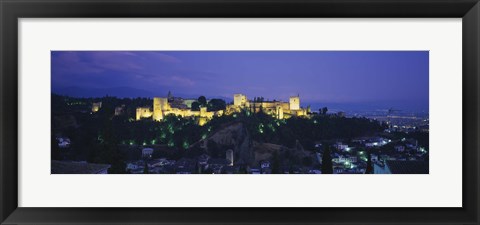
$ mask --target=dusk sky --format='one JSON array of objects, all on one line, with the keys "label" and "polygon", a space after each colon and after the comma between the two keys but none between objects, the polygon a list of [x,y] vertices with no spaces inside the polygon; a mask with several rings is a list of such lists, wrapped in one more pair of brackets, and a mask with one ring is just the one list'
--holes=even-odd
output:
[{"label": "dusk sky", "polygon": [[429,86],[429,51],[52,51],[52,91],[56,93],[75,95],[79,97],[92,97],[97,93],[121,91],[123,97],[143,97],[166,96],[169,90],[176,96],[189,98],[204,95],[208,98],[221,97],[232,99],[234,93],[245,93],[250,100],[261,95],[266,99],[287,100],[291,96],[299,94],[303,103],[377,104],[389,107],[400,107],[418,110],[428,110]]}]

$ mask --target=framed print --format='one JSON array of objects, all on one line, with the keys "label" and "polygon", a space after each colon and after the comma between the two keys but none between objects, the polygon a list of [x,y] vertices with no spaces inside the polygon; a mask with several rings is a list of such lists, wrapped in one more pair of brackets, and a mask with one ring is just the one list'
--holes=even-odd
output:
[{"label": "framed print", "polygon": [[479,224],[478,189],[479,162],[478,145],[479,1],[336,1],[161,1],[91,1],[85,0],[43,1],[1,1],[1,118],[0,217],[2,224],[97,224],[101,223],[204,224],[211,223],[376,224]]}]

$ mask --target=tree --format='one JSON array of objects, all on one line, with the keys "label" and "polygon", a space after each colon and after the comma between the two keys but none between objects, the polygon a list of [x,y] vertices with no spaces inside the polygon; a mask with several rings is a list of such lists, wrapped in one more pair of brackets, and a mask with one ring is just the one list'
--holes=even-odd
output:
[{"label": "tree", "polygon": [[60,158],[60,150],[58,140],[53,136],[55,135],[51,135],[51,159],[54,160],[59,160]]},{"label": "tree", "polygon": [[149,170],[148,165],[146,161],[144,161],[144,169],[143,173],[145,174],[149,174]]},{"label": "tree", "polygon": [[321,110],[321,114],[326,115],[328,111],[328,108],[327,107],[323,107]]},{"label": "tree", "polygon": [[111,165],[108,172],[112,174],[120,174],[125,173],[125,162],[118,146],[118,141],[116,137],[112,126],[111,121],[107,120],[105,123],[103,131],[102,130],[103,143],[101,143],[97,157],[97,163],[107,163]]},{"label": "tree", "polygon": [[333,174],[333,167],[331,153],[330,148],[328,144],[324,144],[325,148],[323,152],[322,159],[322,164],[321,168],[322,174]]},{"label": "tree", "polygon": [[202,174],[202,167],[200,166],[198,162],[196,162],[195,165],[195,169],[194,173]]},{"label": "tree", "polygon": [[307,167],[311,167],[313,163],[311,158],[307,156],[303,158],[302,161],[303,166]]},{"label": "tree", "polygon": [[368,151],[367,156],[367,165],[366,169],[365,174],[372,174],[374,173],[374,169],[372,165],[371,158],[371,153],[372,152]]},{"label": "tree", "polygon": [[207,101],[205,96],[200,96],[197,101],[198,101],[198,103],[202,106],[206,106],[207,105]]},{"label": "tree", "polygon": [[280,172],[280,160],[278,154],[278,153],[276,150],[273,154],[272,170],[272,174],[279,174]]},{"label": "tree", "polygon": [[226,102],[222,99],[211,99],[208,104],[207,106],[207,110],[210,111],[212,111],[225,110],[226,106]]},{"label": "tree", "polygon": [[199,111],[200,109],[200,103],[196,101],[192,103],[191,106],[191,110],[194,111]]},{"label": "tree", "polygon": [[217,158],[221,157],[220,150],[216,142],[212,140],[208,140],[207,144],[207,148],[209,152],[212,157]]}]

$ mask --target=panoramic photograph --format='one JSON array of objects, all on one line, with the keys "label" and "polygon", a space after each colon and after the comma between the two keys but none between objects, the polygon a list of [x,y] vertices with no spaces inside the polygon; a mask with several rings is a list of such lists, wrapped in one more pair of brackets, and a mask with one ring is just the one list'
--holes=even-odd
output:
[{"label": "panoramic photograph", "polygon": [[293,174],[429,174],[429,51],[51,51],[51,174],[282,174],[287,176]]}]

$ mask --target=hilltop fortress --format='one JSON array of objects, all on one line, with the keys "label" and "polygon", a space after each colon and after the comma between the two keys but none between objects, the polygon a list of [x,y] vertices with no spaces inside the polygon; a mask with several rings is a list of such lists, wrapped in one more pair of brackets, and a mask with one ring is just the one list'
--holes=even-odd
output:
[{"label": "hilltop fortress", "polygon": [[240,112],[244,110],[254,113],[257,113],[261,111],[278,119],[289,118],[293,116],[308,116],[309,110],[300,107],[300,100],[299,96],[290,97],[289,102],[275,101],[267,101],[256,99],[253,101],[248,100],[246,95],[240,94],[235,94],[233,104],[227,104],[226,109],[225,110],[211,111],[207,111],[207,107],[200,107],[200,111],[195,111],[191,109],[191,100],[185,100],[178,98],[174,98],[170,96],[168,98],[154,97],[153,102],[153,109],[150,107],[140,107],[136,109],[136,120],[140,120],[146,118],[151,118],[156,121],[161,121],[166,116],[171,114],[183,117],[193,117],[198,118],[199,125],[203,125],[215,116],[229,115]]},{"label": "hilltop fortress", "polygon": [[243,110],[247,110],[253,113],[257,113],[261,111],[265,112],[266,114],[271,115],[279,119],[289,118],[293,116],[308,116],[309,110],[300,107],[300,97],[296,96],[290,97],[289,102],[275,101],[269,101],[259,100],[249,101],[246,95],[240,94],[234,94],[234,100],[233,105],[227,105],[226,110],[227,115]]},{"label": "hilltop fortress", "polygon": [[199,119],[199,124],[203,125],[215,115],[219,116],[223,115],[223,110],[212,112],[208,112],[206,107],[200,107],[200,111],[194,111],[189,108],[183,108],[185,107],[180,108],[172,107],[170,102],[168,98],[155,97],[153,100],[153,110],[149,107],[140,107],[136,109],[136,120],[140,120],[144,118],[151,118],[156,121],[161,121],[166,116],[172,114],[177,116],[186,117],[195,117]]}]

